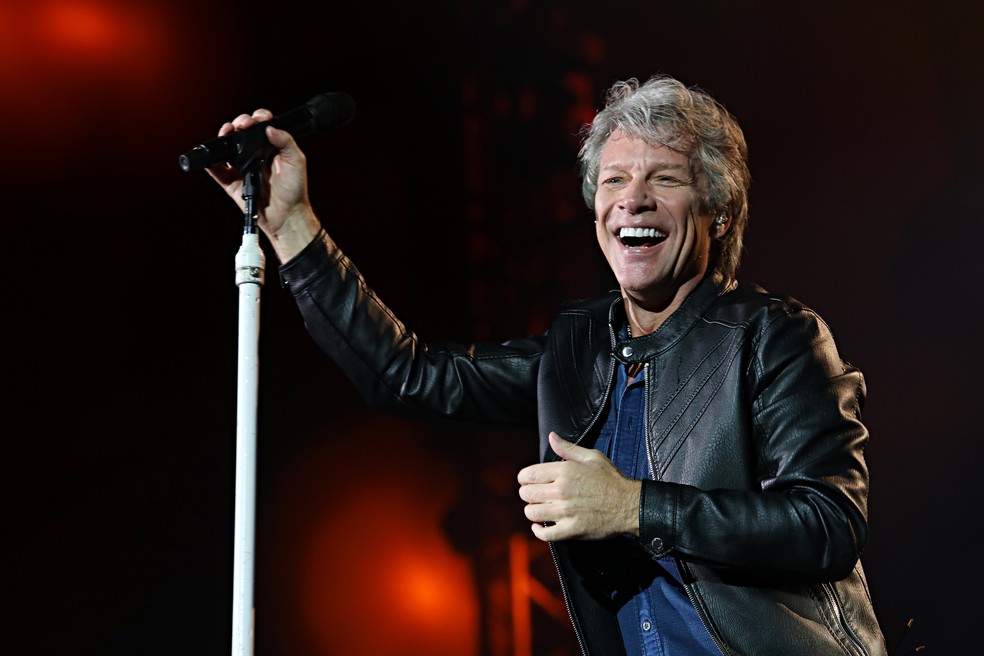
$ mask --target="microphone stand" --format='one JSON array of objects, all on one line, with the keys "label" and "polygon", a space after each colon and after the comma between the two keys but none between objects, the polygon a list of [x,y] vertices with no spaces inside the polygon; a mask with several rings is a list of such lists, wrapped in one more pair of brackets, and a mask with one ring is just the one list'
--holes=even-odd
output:
[{"label": "microphone stand", "polygon": [[235,257],[235,279],[239,292],[239,309],[237,419],[234,556],[232,656],[252,656],[255,636],[255,614],[253,598],[254,576],[256,494],[256,411],[258,392],[258,369],[259,305],[260,288],[264,285],[265,256],[259,244],[257,224],[259,202],[262,191],[262,173],[265,153],[259,151],[243,165],[237,167],[244,173],[243,198],[245,202],[244,229],[241,247]]},{"label": "microphone stand", "polygon": [[[215,139],[198,146],[179,157],[179,164],[184,171],[227,163],[243,173],[243,198],[245,202],[245,223],[242,244],[235,257],[236,284],[240,290],[238,355],[239,377],[237,396],[237,443],[236,464],[232,654],[236,656],[252,656],[255,630],[253,592],[256,494],[256,412],[258,384],[259,295],[264,282],[265,257],[260,247],[257,226],[259,202],[263,187],[262,173],[265,159],[272,150],[262,124]],[[354,118],[356,104],[346,93],[327,93],[315,97],[304,105],[271,120],[270,124],[289,131],[296,137],[306,133],[338,129]]]}]

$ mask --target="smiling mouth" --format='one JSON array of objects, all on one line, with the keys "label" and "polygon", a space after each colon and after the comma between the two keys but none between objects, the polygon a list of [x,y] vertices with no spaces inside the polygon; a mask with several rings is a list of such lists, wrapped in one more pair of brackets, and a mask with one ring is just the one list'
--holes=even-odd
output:
[{"label": "smiling mouth", "polygon": [[654,228],[640,228],[622,227],[619,232],[619,238],[623,246],[631,248],[654,246],[662,242],[667,238],[666,234]]}]

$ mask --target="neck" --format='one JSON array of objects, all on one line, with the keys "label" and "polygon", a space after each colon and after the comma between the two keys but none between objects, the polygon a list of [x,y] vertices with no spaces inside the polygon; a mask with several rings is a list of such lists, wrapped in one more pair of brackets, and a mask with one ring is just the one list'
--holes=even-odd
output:
[{"label": "neck", "polygon": [[[681,306],[684,301],[697,287],[703,278],[696,278],[680,286],[671,294],[655,302],[651,299],[622,289],[622,294],[629,330],[630,336],[638,337],[652,333],[659,329],[672,314]],[[719,279],[721,275],[714,271],[711,275]]]},{"label": "neck", "polygon": [[623,290],[624,305],[630,333],[634,337],[646,335],[656,331],[679,308],[683,301],[696,285],[692,286],[688,285],[686,289],[681,287],[669,298],[659,303],[649,302]]},{"label": "neck", "polygon": [[679,305],[669,306],[664,310],[655,312],[647,310],[633,300],[631,296],[623,294],[624,304],[630,337],[639,337],[656,331]]}]

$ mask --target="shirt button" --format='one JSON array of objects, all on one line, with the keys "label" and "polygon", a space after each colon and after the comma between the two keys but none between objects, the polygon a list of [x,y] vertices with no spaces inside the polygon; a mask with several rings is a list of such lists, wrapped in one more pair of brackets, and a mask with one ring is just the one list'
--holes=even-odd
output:
[{"label": "shirt button", "polygon": [[658,537],[652,539],[651,544],[652,548],[656,550],[661,550],[663,547],[663,540]]},{"label": "shirt button", "polygon": [[643,630],[647,632],[651,630],[652,628],[652,624],[649,620],[645,620],[644,622],[643,620],[642,626]]},{"label": "shirt button", "polygon": [[623,347],[622,352],[623,356],[627,358],[631,357],[633,353],[633,348],[630,346],[627,346]]}]

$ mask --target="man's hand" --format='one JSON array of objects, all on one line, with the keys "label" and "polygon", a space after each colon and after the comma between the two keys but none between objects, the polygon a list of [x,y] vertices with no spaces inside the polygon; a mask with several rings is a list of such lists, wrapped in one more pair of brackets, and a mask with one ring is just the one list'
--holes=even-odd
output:
[{"label": "man's hand", "polygon": [[627,478],[600,452],[575,445],[550,432],[549,438],[551,447],[564,461],[529,466],[519,471],[520,497],[528,504],[525,509],[525,516],[534,523],[532,529],[537,538],[546,541],[555,541],[569,539],[602,539],[621,534],[638,535],[641,482]]},{"label": "man's hand", "polygon": [[[307,245],[320,230],[320,225],[310,205],[308,197],[306,159],[289,133],[267,126],[266,131],[267,138],[275,150],[265,163],[263,197],[259,209],[258,225],[266,233],[282,262],[289,260]],[[239,206],[241,210],[246,210],[242,198],[243,174],[226,164],[207,169],[208,173],[217,181]],[[258,109],[252,115],[242,114],[220,128],[219,136],[226,136],[234,131],[247,129],[258,123],[271,120],[273,114],[267,109]]]}]

